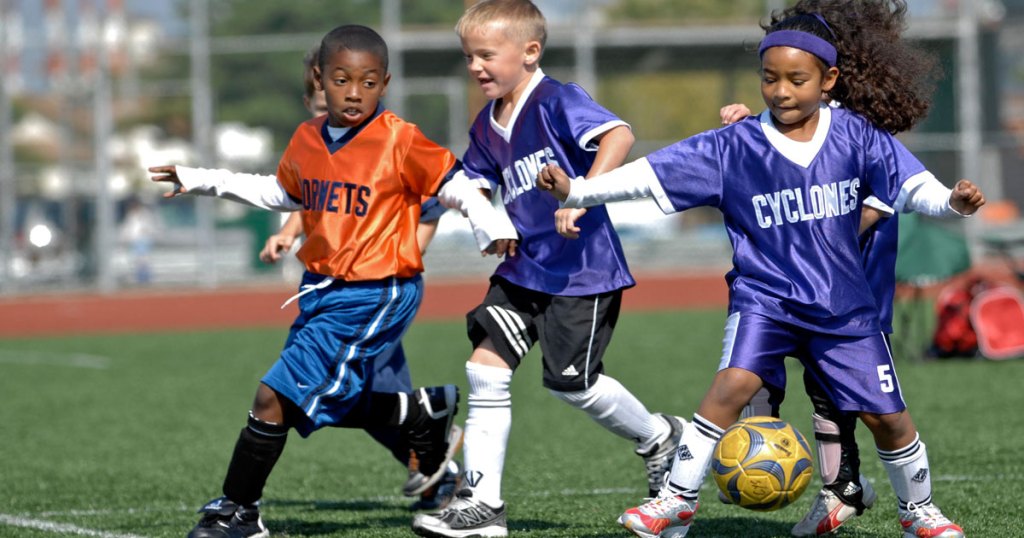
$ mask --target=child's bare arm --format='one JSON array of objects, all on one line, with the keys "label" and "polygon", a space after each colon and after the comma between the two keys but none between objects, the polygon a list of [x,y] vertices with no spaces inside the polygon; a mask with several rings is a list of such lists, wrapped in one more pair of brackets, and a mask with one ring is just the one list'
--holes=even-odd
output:
[{"label": "child's bare arm", "polygon": [[635,141],[635,138],[630,128],[624,125],[620,125],[598,136],[595,140],[599,146],[594,162],[586,174],[587,178],[612,170],[620,166],[625,160]]},{"label": "child's bare arm", "polygon": [[[587,174],[587,178],[615,169],[623,163],[633,145],[635,138],[630,128],[624,125],[620,125],[596,137],[595,141],[600,145],[595,160]],[[555,222],[556,230],[561,235],[568,238],[575,239],[579,237],[580,228],[575,223],[587,212],[587,208],[560,208],[555,213]]]},{"label": "child's bare arm", "polygon": [[873,207],[866,205],[862,206],[861,219],[858,234],[862,234],[872,226],[883,218],[886,218],[890,216],[883,213],[879,210]]}]

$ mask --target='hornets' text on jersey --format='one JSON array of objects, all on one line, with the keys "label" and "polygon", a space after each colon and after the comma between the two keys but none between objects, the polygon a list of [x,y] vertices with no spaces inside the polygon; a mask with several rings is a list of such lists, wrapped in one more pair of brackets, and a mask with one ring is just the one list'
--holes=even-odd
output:
[{"label": "'hornets' text on jersey", "polygon": [[304,210],[315,211],[324,211],[347,214],[353,214],[360,217],[366,216],[372,191],[370,187],[342,181],[334,181],[303,178],[302,183],[302,204]]},{"label": "'hornets' text on jersey", "polygon": [[424,271],[416,234],[423,197],[435,195],[442,181],[457,164],[455,156],[425,137],[414,124],[408,123],[389,111],[379,107],[375,116],[334,141],[326,127],[326,115],[306,121],[295,132],[279,164],[277,178],[290,197],[302,205],[303,230],[307,238],[297,255],[310,272],[348,281],[378,280],[393,276],[407,278]]}]

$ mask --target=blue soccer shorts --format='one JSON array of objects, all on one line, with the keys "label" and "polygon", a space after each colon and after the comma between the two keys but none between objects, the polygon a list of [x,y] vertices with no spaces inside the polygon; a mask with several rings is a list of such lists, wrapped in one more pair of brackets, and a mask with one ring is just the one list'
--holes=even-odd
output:
[{"label": "blue soccer shorts", "polygon": [[785,356],[797,358],[818,382],[840,411],[886,414],[902,411],[906,408],[895,371],[888,339],[883,333],[867,336],[850,336],[821,333],[774,320],[759,314],[735,312],[727,320],[722,357],[718,370],[731,367],[746,369],[758,375],[766,385],[784,390],[786,385]]},{"label": "blue soccer shorts", "polygon": [[[394,277],[376,281],[355,282],[335,281],[321,289],[312,289],[299,298],[299,313],[294,322],[279,358],[262,379],[264,383],[295,404],[305,417],[293,426],[304,437],[321,427],[341,425],[348,413],[357,408],[365,392],[373,390],[384,392],[373,381],[379,366],[395,371],[395,381],[403,376],[404,354],[396,352],[401,338],[412,321],[421,301],[423,292],[422,278],[418,275],[403,279]],[[302,289],[307,290],[323,281],[324,276],[307,272],[303,278]],[[403,365],[393,364],[398,359]]]}]

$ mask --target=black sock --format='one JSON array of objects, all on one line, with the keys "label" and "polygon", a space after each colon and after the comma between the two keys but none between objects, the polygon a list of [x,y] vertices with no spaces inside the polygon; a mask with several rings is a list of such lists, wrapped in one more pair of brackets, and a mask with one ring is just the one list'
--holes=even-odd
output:
[{"label": "black sock", "polygon": [[372,424],[396,427],[407,430],[421,422],[423,418],[422,409],[415,399],[415,394],[397,393],[371,393],[368,417]]},{"label": "black sock", "polygon": [[237,441],[223,486],[224,495],[241,506],[251,505],[261,498],[265,483],[284,448],[287,439],[288,427],[258,420],[250,413],[247,426],[243,428]]}]

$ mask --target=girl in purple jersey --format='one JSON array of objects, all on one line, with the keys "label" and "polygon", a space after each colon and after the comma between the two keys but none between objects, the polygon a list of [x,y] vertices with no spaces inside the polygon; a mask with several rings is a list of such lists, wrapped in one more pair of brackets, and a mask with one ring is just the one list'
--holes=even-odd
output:
[{"label": "girl in purple jersey", "polygon": [[[565,201],[566,207],[580,207],[650,195],[667,214],[705,204],[721,209],[734,250],[734,268],[726,277],[731,293],[721,367],[680,442],[670,477],[656,498],[621,515],[619,522],[640,537],[685,536],[698,505],[696,500],[717,440],[762,385],[785,388],[784,357],[798,357],[841,411],[856,412],[874,436],[878,452],[898,498],[901,527],[906,537],[963,537],[963,531],[932,504],[928,458],[902,398],[874,296],[862,266],[858,232],[863,201],[870,194],[898,212],[907,209],[933,215],[971,214],[980,206],[981,194],[962,181],[938,206],[930,173],[890,134],[909,128],[926,113],[928,100],[919,83],[924,78],[920,56],[898,40],[906,8],[903,1],[823,2],[806,0],[774,17],[759,48],[765,112],[730,126],[691,137],[604,175],[575,182],[554,165],[542,169],[537,182]],[[822,103],[824,93],[843,106],[834,110]],[[563,222],[564,233],[578,232],[573,222]]]},{"label": "girl in purple jersey", "polygon": [[[810,372],[805,370],[803,377],[806,392],[814,408],[812,418],[818,458],[818,468],[823,485],[806,514],[792,529],[792,536],[820,536],[833,533],[847,521],[871,507],[876,499],[876,492],[860,471],[859,449],[855,438],[856,414],[842,412],[832,402]],[[898,220],[892,209],[870,195],[864,202],[860,226],[860,242],[865,273],[877,303],[881,328],[886,335],[892,335],[893,305],[896,283],[895,269],[897,254]],[[785,394],[765,386],[743,410],[741,417],[762,416],[780,417],[779,408]],[[732,104],[721,108],[720,113],[723,125],[729,125],[752,114],[744,104]],[[933,188],[938,198],[935,203],[944,202],[949,195]],[[984,196],[974,199],[972,203],[977,206],[984,205]],[[966,183],[962,187],[969,190],[976,188]],[[719,495],[723,502],[729,502],[725,495]]]}]

